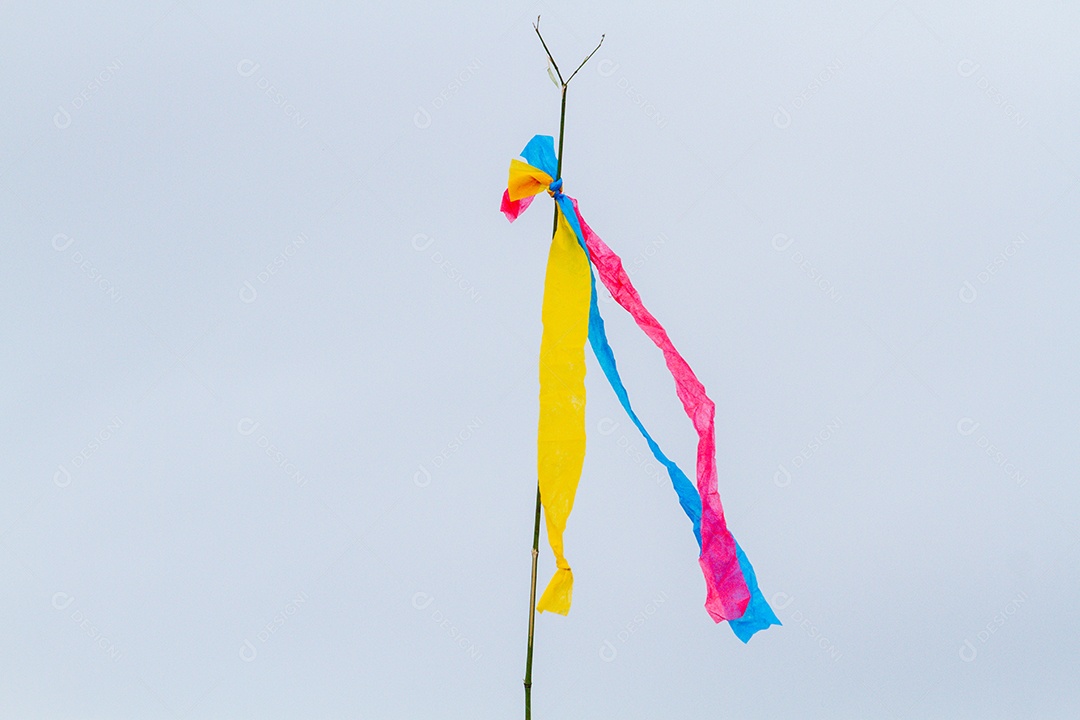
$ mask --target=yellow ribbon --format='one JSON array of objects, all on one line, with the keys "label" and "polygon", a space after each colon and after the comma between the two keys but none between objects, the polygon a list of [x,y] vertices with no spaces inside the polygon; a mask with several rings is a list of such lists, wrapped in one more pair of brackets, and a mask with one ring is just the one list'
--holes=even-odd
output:
[{"label": "yellow ribbon", "polygon": [[[573,574],[564,554],[563,536],[580,478],[586,449],[585,418],[585,345],[587,341],[591,290],[591,276],[588,258],[569,222],[557,204],[557,223],[548,258],[542,311],[543,329],[539,363],[540,401],[538,440],[538,476],[549,544],[555,557],[557,569],[537,605],[537,610],[567,615],[571,606]],[[507,193],[511,200],[519,200],[546,190],[553,181],[549,174],[524,162],[512,160]]]},{"label": "yellow ribbon", "polygon": [[557,570],[537,605],[539,611],[549,610],[564,615],[569,612],[574,577],[563,553],[563,533],[572,508],[584,460],[586,446],[585,423],[585,344],[587,340],[591,285],[591,278],[588,259],[573,230],[560,209],[548,261],[542,312],[543,328],[540,355],[540,406],[538,444],[538,476],[549,542],[556,559]]},{"label": "yellow ribbon", "polygon": [[509,173],[509,177],[507,190],[510,200],[517,201],[527,197],[532,196],[547,189],[554,179],[547,173],[526,163],[512,158]]}]

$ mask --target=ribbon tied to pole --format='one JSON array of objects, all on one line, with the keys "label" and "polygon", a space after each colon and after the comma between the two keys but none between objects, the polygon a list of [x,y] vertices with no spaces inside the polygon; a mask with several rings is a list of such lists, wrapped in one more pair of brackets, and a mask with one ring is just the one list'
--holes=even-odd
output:
[{"label": "ribbon tied to pole", "polygon": [[[535,135],[511,164],[501,209],[511,223],[527,209],[536,195],[546,190],[556,203],[556,225],[549,254],[542,309],[543,327],[540,355],[540,412],[538,438],[538,481],[549,543],[556,561],[556,571],[538,602],[536,610],[567,614],[571,605],[573,574],[564,553],[563,536],[581,475],[585,452],[585,345],[587,341],[628,417],[641,433],[657,461],[666,468],[680,505],[690,520],[699,549],[699,562],[706,584],[706,610],[715,622],[726,621],[744,643],[757,631],[780,623],[761,593],[751,563],[727,527],[717,487],[715,435],[715,405],[685,359],[678,353],[663,327],[645,307],[618,257],[585,223],[576,200],[563,193],[552,136]],[[696,485],[663,452],[635,413],[619,374],[598,307],[594,270],[615,301],[624,308],[662,353],[675,383],[676,393],[697,434]]]}]

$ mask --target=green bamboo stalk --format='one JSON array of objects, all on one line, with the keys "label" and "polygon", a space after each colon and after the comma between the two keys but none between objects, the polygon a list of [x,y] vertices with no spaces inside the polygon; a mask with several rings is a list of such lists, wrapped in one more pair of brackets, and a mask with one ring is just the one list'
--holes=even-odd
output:
[{"label": "green bamboo stalk", "polygon": [[528,630],[528,639],[526,669],[524,681],[525,701],[525,720],[531,720],[531,702],[532,668],[534,633],[536,585],[541,508],[540,492],[538,485],[536,504],[533,542],[532,551],[532,571],[530,591],[530,610]]},{"label": "green bamboo stalk", "polygon": [[[528,629],[526,667],[524,681],[525,705],[525,720],[531,720],[531,697],[535,618],[536,612],[536,588],[541,512],[542,507],[539,483],[537,488],[532,549],[530,595],[530,609]],[[556,180],[560,180],[563,157],[563,145],[565,126],[567,88],[570,81],[584,65],[598,50],[604,39],[603,34],[597,46],[582,62],[567,80],[563,80],[561,73],[539,30],[539,15],[534,27],[561,85],[561,104],[557,162]],[[558,203],[554,205],[552,237],[558,231]]]}]

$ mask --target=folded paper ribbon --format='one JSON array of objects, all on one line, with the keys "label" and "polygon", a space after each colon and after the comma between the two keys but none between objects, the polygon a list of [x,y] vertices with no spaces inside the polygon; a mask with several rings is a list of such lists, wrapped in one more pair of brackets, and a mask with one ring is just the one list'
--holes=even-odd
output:
[{"label": "folded paper ribbon", "polygon": [[[736,635],[745,643],[758,630],[780,623],[759,590],[753,567],[727,528],[717,488],[714,421],[715,406],[685,360],[674,347],[661,325],[642,304],[617,255],[587,226],[578,209],[577,201],[563,193],[552,137],[535,135],[521,153],[526,162],[511,160],[508,186],[502,201],[502,211],[511,222],[527,208],[536,194],[546,189],[556,202],[556,229],[550,251],[543,306],[544,331],[541,345],[538,474],[549,539],[558,568],[536,608],[566,614],[570,607],[573,577],[564,555],[562,537],[574,499],[584,457],[584,343],[586,336],[615,394],[659,462],[666,468],[681,505],[692,523],[707,589],[706,609],[716,623],[727,619]],[[666,457],[633,410],[625,387],[621,380],[598,307],[593,266],[610,293],[660,349],[676,383],[676,391],[699,437],[696,489],[675,462]]]}]

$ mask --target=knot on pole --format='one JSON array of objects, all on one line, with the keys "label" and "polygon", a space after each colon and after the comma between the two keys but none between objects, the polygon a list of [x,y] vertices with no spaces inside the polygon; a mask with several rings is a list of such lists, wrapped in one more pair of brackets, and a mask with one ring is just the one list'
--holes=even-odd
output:
[{"label": "knot on pole", "polygon": [[563,184],[563,179],[559,178],[550,183],[547,193],[557,201],[561,199],[564,195],[561,191]]}]

